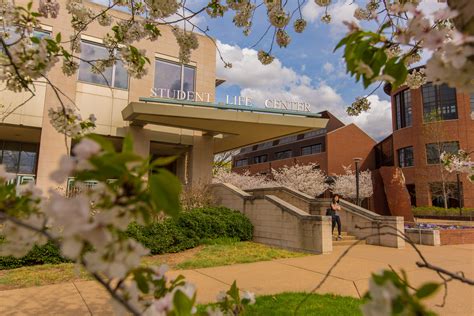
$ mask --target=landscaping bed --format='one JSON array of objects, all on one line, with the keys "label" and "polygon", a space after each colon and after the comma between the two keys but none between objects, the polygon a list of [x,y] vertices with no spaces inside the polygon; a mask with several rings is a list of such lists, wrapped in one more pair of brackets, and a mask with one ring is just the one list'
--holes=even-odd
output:
[{"label": "landscaping bed", "polygon": [[[309,255],[305,253],[293,252],[247,241],[242,242],[227,238],[203,241],[205,244],[192,249],[187,250],[177,253],[170,253],[145,257],[143,260],[143,265],[160,265],[166,263],[173,270],[202,268],[271,260],[275,259],[299,257]],[[88,280],[93,278],[83,269],[77,269],[73,263],[62,263],[60,264],[48,264],[22,267],[16,269],[0,270],[0,290],[4,290],[37,286],[82,280]]]},{"label": "landscaping bed", "polygon": [[413,214],[416,217],[421,218],[442,219],[447,220],[470,221],[474,219],[474,208],[463,208],[461,215],[459,208],[450,208],[446,209],[438,207],[428,206],[423,206],[421,207],[416,207],[412,208]]},{"label": "landscaping bed", "polygon": [[474,244],[474,227],[469,226],[442,224],[420,223],[415,224],[405,224],[405,234],[414,242],[418,244],[429,245],[434,246],[445,245],[468,244]]},{"label": "landscaping bed", "polygon": [[[131,224],[127,230],[126,234],[143,244],[148,249],[152,255],[168,253],[174,253],[199,246],[209,240],[227,238],[238,241],[248,241],[252,240],[253,234],[253,227],[249,219],[239,212],[223,207],[205,207],[182,212],[175,218],[169,218],[159,221],[147,226],[142,226],[135,224]],[[0,270],[17,268],[25,266],[66,263],[70,261],[62,257],[58,248],[50,242],[45,245],[39,247],[35,246],[27,255],[21,258],[15,258],[11,256],[0,257]],[[0,235],[0,243],[4,240]]]}]

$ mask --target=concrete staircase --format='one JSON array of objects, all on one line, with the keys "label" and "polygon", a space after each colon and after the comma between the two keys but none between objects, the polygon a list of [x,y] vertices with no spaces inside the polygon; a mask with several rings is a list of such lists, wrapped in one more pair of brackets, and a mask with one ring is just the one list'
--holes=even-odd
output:
[{"label": "concrete staircase", "polygon": [[[336,228],[333,235],[333,247],[336,246],[348,246],[353,244],[358,239],[356,236],[350,235],[346,232],[341,232],[342,240],[337,240],[337,233]],[[366,242],[362,242],[359,244],[363,244]]]}]

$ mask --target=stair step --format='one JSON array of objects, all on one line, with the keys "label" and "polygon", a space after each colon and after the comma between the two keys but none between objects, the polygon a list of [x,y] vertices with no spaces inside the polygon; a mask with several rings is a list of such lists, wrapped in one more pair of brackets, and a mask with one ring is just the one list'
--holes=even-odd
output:
[{"label": "stair step", "polygon": [[[342,236],[342,240],[356,240],[358,239],[354,236],[350,235],[340,235]],[[337,236],[337,235],[334,235],[333,238],[334,241],[338,241],[336,240]]]},{"label": "stair step", "polygon": [[344,240],[334,241],[333,242],[333,246],[346,246],[351,245],[357,240],[346,240],[342,239]]}]

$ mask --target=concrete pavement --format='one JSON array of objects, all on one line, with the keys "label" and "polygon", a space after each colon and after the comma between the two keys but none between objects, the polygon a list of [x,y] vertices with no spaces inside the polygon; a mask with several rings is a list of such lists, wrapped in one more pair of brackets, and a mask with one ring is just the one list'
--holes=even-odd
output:
[{"label": "concrete pavement", "polygon": [[[286,291],[311,291],[324,276],[330,267],[347,247],[339,246],[330,254],[236,265],[192,270],[170,271],[169,276],[181,274],[197,286],[199,303],[212,302],[219,291],[228,289],[231,283],[236,279],[239,288],[261,294],[274,294]],[[93,281],[76,282],[14,290],[0,291],[0,315],[112,315],[108,295]],[[365,293],[368,287],[368,279],[371,273],[376,272],[391,265],[395,270],[404,269],[407,273],[410,281],[416,286],[424,282],[440,280],[433,271],[418,268],[415,263],[419,259],[415,251],[408,246],[404,249],[397,249],[366,245],[361,245],[352,249],[336,268],[318,293],[331,293],[359,297]],[[441,266],[451,271],[463,271],[470,279],[474,278],[474,245],[456,245],[439,247],[419,246],[425,256],[432,264]],[[436,307],[443,300],[441,291],[427,303],[441,315],[474,315],[474,288],[457,282],[450,282],[447,303],[444,308]]]}]

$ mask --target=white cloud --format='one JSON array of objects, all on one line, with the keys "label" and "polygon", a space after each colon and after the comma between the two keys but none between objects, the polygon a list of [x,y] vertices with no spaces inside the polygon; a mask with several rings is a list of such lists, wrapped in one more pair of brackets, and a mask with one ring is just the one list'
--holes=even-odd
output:
[{"label": "white cloud", "polygon": [[334,71],[334,67],[331,63],[327,62],[323,65],[323,70],[328,74],[332,73]]},{"label": "white cloud", "polygon": [[[359,7],[354,1],[348,0],[341,0],[329,6],[328,11],[332,19],[330,24],[331,28],[331,32],[336,34],[343,33],[347,32],[347,27],[342,23],[345,21],[354,21],[355,23],[359,22],[354,18],[354,11]],[[303,17],[309,22],[317,24],[322,23],[320,20],[325,11],[325,9],[319,6],[313,1],[309,1],[303,6],[302,11]]]},{"label": "white cloud", "polygon": [[368,98],[371,103],[371,109],[368,111],[363,113],[358,116],[352,117],[345,117],[347,118],[342,120],[347,123],[354,123],[365,131],[376,140],[380,140],[387,136],[391,133],[392,129],[391,104],[390,101],[385,100],[381,100],[378,95],[373,95],[368,97]]},{"label": "white cloud", "polygon": [[[371,109],[357,117],[349,117],[345,111],[347,105],[340,94],[333,88],[323,81],[319,82],[314,82],[307,76],[300,74],[291,68],[284,66],[279,59],[275,59],[272,64],[265,66],[260,63],[257,58],[257,51],[232,45],[224,44],[218,41],[218,45],[227,61],[233,64],[232,69],[226,69],[221,61],[217,61],[217,76],[226,80],[224,85],[231,86],[235,85],[240,87],[242,96],[251,97],[255,106],[261,106],[267,98],[301,101],[310,102],[313,112],[328,110],[346,123],[355,123],[375,139],[380,139],[389,134],[391,129],[390,101],[381,100],[378,96],[369,96],[372,105]],[[334,70],[334,66],[327,62],[322,69]]]}]

